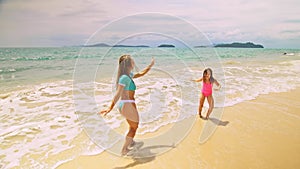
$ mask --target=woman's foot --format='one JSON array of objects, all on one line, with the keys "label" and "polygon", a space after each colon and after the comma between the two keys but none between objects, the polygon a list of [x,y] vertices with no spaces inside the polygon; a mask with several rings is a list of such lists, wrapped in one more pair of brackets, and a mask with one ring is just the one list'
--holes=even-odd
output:
[{"label": "woman's foot", "polygon": [[200,114],[202,113],[199,113],[199,117],[202,118],[204,117]]},{"label": "woman's foot", "polygon": [[207,115],[204,119],[204,120],[208,120],[209,118]]},{"label": "woman's foot", "polygon": [[129,148],[133,148],[135,146],[136,142],[132,140],[131,144],[127,147]]},{"label": "woman's foot", "polygon": [[123,149],[121,153],[122,156],[128,155],[126,154],[130,151],[127,147],[126,149]]},{"label": "woman's foot", "polygon": [[129,151],[133,150],[137,150],[141,148],[144,144],[143,142],[137,142],[133,141],[128,147]]}]

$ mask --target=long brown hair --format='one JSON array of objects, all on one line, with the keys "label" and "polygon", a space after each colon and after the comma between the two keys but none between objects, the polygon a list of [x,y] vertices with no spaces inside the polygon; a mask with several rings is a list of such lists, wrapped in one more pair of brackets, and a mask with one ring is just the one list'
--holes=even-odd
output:
[{"label": "long brown hair", "polygon": [[211,83],[215,82],[214,81],[212,69],[208,68],[204,70],[203,73],[203,78],[208,72],[209,70],[211,75],[209,81]]},{"label": "long brown hair", "polygon": [[120,76],[125,74],[125,75],[129,76],[130,70],[129,70],[132,66],[132,60],[133,60],[130,55],[122,55],[119,59],[118,76],[117,74],[116,85],[117,88]]}]

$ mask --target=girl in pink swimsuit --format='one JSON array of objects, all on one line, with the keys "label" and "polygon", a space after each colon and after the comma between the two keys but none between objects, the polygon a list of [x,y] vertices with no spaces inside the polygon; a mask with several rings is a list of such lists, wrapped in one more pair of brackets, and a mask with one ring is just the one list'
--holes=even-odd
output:
[{"label": "girl in pink swimsuit", "polygon": [[212,96],[213,83],[214,84],[216,84],[219,88],[220,90],[221,86],[217,81],[217,80],[213,78],[212,71],[210,68],[206,68],[203,73],[203,77],[200,78],[193,81],[198,82],[199,82],[203,81],[202,89],[199,106],[199,114],[200,118],[204,118],[203,117],[201,114],[201,113],[205,99],[206,97],[209,105],[209,108],[206,115],[205,119],[207,120],[213,109],[214,105],[214,100]]}]

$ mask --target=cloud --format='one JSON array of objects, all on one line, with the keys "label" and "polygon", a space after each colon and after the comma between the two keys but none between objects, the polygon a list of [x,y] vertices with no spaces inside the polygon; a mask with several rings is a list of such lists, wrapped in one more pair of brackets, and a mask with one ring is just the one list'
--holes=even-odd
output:
[{"label": "cloud", "polygon": [[[61,45],[65,38],[65,45],[76,43],[80,43],[92,35],[95,31],[129,15],[133,15],[145,12],[150,12],[166,14],[175,17],[167,17],[147,16],[136,18],[127,23],[122,23],[118,27],[111,30],[107,30],[107,35],[114,39],[121,36],[125,33],[134,30],[142,30],[149,31],[151,27],[155,28],[160,27],[160,31],[164,32],[167,30],[172,34],[176,31],[180,37],[184,35],[190,38],[195,35],[187,30],[178,28],[183,27],[174,18],[181,18],[207,35],[213,42],[244,41],[269,41],[266,39],[280,39],[286,41],[297,38],[299,34],[297,30],[300,26],[299,11],[300,1],[296,0],[278,1],[265,0],[265,1],[254,0],[250,1],[242,0],[225,1],[217,0],[204,1],[200,0],[176,1],[168,1],[148,0],[142,1],[132,0],[126,1],[118,0],[114,1],[82,0],[75,0],[71,2],[66,0],[54,0],[50,1],[28,0],[25,2],[20,0],[4,1],[0,1],[0,18],[1,22],[0,29],[0,46],[10,46],[19,45],[23,46],[32,45],[36,46]],[[281,47],[280,45],[274,46],[270,43],[272,47]],[[52,38],[60,36],[62,38]],[[173,28],[177,25],[178,29]],[[300,38],[297,43],[300,44]],[[297,39],[292,41],[297,42]],[[14,37],[16,34],[18,38]]]}]

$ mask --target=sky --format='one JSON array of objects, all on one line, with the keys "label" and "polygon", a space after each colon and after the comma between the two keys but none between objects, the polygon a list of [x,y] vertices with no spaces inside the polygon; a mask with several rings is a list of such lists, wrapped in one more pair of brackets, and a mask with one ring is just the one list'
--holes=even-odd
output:
[{"label": "sky", "polygon": [[[203,45],[199,39],[206,37],[210,43],[214,44],[221,43],[244,42],[253,42],[257,44],[261,44],[267,48],[295,48],[300,49],[300,0],[231,0],[227,1],[221,0],[175,0],[171,1],[151,0],[114,0],[110,1],[106,0],[53,0],[49,1],[45,0],[0,0],[0,47],[50,47],[69,46],[87,44],[87,42],[110,43],[116,44],[121,42],[128,43],[143,43],[147,45],[154,45],[166,39],[176,39],[183,42],[187,40],[189,45]],[[194,30],[198,30],[203,35],[195,36]],[[145,32],[151,32],[155,34],[145,36]],[[131,41],[125,41],[130,37]],[[99,38],[90,38],[95,36]]]}]

